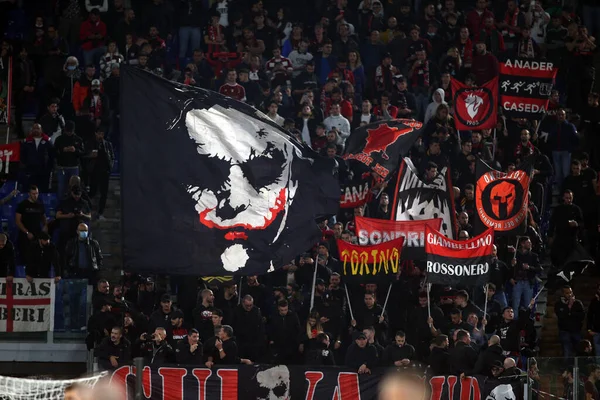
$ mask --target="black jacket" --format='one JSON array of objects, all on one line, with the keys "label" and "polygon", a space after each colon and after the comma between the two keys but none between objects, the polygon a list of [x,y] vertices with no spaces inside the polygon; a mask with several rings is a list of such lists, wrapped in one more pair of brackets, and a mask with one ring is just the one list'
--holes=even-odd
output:
[{"label": "black jacket", "polygon": [[27,275],[37,278],[49,278],[52,265],[54,266],[55,272],[55,276],[62,276],[62,269],[59,260],[59,254],[55,245],[51,242],[46,246],[40,245],[39,240],[34,240],[29,249],[29,253],[27,258],[26,271]]},{"label": "black jacket", "polygon": [[148,323],[148,330],[149,334],[153,333],[155,329],[161,327],[165,329],[167,333],[167,337],[171,337],[173,332],[173,327],[171,321],[171,316],[176,309],[172,306],[170,313],[166,314],[160,308],[156,310],[150,315]]},{"label": "black jacket", "polygon": [[193,318],[194,328],[198,330],[200,334],[200,340],[204,343],[210,338],[214,335],[214,326],[212,322],[212,307],[205,307],[201,302],[193,311]]},{"label": "black jacket", "polygon": [[461,341],[458,341],[449,353],[450,366],[451,374],[458,376],[463,373],[466,375],[472,375],[478,358],[476,350],[472,346],[468,345]]},{"label": "black jacket", "polygon": [[333,351],[325,347],[325,345],[321,343],[308,351],[306,355],[305,361],[305,365],[314,366],[336,366],[335,360],[333,355]]},{"label": "black jacket", "polygon": [[190,352],[190,345],[188,340],[185,339],[178,342],[175,352],[176,360],[177,364],[189,365],[193,365],[198,366],[203,364],[203,347],[201,343],[198,343],[198,347],[194,352]]},{"label": "black jacket", "polygon": [[585,309],[582,302],[576,299],[571,308],[561,298],[555,305],[554,309],[558,320],[558,326],[560,331],[564,331],[576,333],[581,331],[583,326],[583,322],[585,318]]},{"label": "black jacket", "polygon": [[[105,370],[114,370],[121,366],[130,364],[132,359],[131,356],[131,343],[127,339],[123,337],[118,345],[116,345],[111,341],[110,337],[105,337],[98,346],[94,350],[94,354],[98,359],[98,363],[101,368]],[[113,367],[110,362],[110,356],[117,356],[118,367]]]},{"label": "black jacket", "polygon": [[481,374],[486,375],[492,378],[491,370],[495,362],[499,360],[502,364],[505,358],[502,347],[498,344],[489,347],[482,352],[479,356],[473,372],[473,374]]},{"label": "black jacket", "polygon": [[68,241],[65,250],[64,260],[65,264],[64,266],[69,275],[74,274],[79,270],[79,244],[82,243],[85,245],[87,258],[88,258],[88,266],[95,270],[103,269],[103,256],[98,241],[89,237],[82,241],[78,238],[74,238]]},{"label": "black jacket", "polygon": [[245,310],[242,305],[239,305],[234,312],[233,328],[235,333],[237,342],[241,345],[247,345],[260,346],[264,339],[264,325],[259,307],[254,306],[249,312]]},{"label": "black jacket", "polygon": [[406,344],[401,347],[394,343],[386,347],[383,353],[383,358],[381,361],[381,365],[386,367],[389,366],[394,366],[394,362],[405,359],[414,360],[415,356],[415,349],[411,344]]},{"label": "black jacket", "polygon": [[587,316],[587,329],[597,333],[600,332],[600,298],[597,293],[596,295],[591,301],[588,309]]},{"label": "black jacket", "polygon": [[86,343],[89,351],[97,345],[109,334],[113,327],[117,325],[117,323],[113,314],[109,312],[95,312],[88,321],[87,327],[88,335],[86,338]]},{"label": "black jacket", "polygon": [[168,364],[176,362],[174,350],[166,340],[157,345],[153,342],[149,341],[142,341],[138,339],[136,341],[136,345],[140,350],[142,357],[144,357],[146,364]]},{"label": "black jacket", "polygon": [[[84,145],[82,139],[75,134],[70,135],[66,134],[62,134],[55,140],[54,144],[56,155],[57,166],[62,167],[75,167],[79,166],[80,157],[84,155]],[[71,146],[75,147],[75,152],[65,152],[64,148]]]},{"label": "black jacket", "polygon": [[[375,328],[376,334],[376,339],[380,342],[386,342],[387,331],[388,327],[387,314],[385,314],[381,305],[377,304],[376,303],[372,309],[367,308],[363,303],[355,312],[355,318],[357,323],[356,328],[361,331],[365,328],[371,326]],[[382,323],[379,323],[379,317],[384,314],[384,319]]]},{"label": "black jacket", "polygon": [[15,250],[13,244],[7,237],[5,246],[0,250],[0,277],[14,276],[16,263],[15,258]]},{"label": "black jacket", "polygon": [[290,311],[285,316],[281,316],[278,312],[271,318],[267,331],[268,340],[274,342],[271,346],[274,352],[278,353],[280,355],[289,355],[294,353],[298,347],[298,341],[297,343],[298,334],[301,330],[300,323],[297,315]]},{"label": "black jacket", "polygon": [[506,351],[513,352],[518,352],[520,349],[520,344],[518,322],[515,320],[507,322],[502,319],[497,329],[497,334],[501,340],[500,344],[502,348]]},{"label": "black jacket", "polygon": [[370,369],[375,368],[378,364],[377,351],[375,347],[371,345],[367,344],[364,348],[360,348],[354,341],[349,347],[346,354],[345,363],[346,366],[353,369],[358,370],[360,366],[364,364]]},{"label": "black jacket", "polygon": [[[541,267],[539,262],[539,258],[538,254],[530,251],[525,253],[518,251],[516,255],[516,264],[513,270],[513,278],[518,281],[520,276],[526,276],[532,285],[537,273],[541,272]],[[523,269],[523,263],[527,263],[529,267],[527,270]]]},{"label": "black jacket", "polygon": [[450,368],[449,351],[445,348],[433,347],[429,356],[428,362],[433,376],[448,375],[451,373]]}]

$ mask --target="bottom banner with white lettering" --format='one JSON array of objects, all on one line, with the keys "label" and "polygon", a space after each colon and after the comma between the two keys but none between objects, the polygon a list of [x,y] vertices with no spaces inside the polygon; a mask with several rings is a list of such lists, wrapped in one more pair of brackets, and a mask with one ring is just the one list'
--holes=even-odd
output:
[{"label": "bottom banner with white lettering", "polygon": [[457,241],[447,238],[440,232],[426,227],[426,238],[425,249],[427,256],[426,270],[429,282],[434,284],[472,286],[483,286],[488,282],[489,268],[492,257],[494,241],[494,231],[490,229],[475,238],[468,240]]},{"label": "bottom banner with white lettering", "polygon": [[[523,383],[518,379],[490,379],[482,376],[461,378],[454,376],[445,376],[423,377],[405,372],[401,375],[410,379],[403,380],[395,370],[375,369],[369,374],[360,375],[348,369],[333,367],[312,368],[307,366],[263,365],[241,365],[239,366],[225,366],[219,369],[168,366],[156,367],[144,367],[142,379],[142,398],[157,400],[203,399],[208,400],[255,400],[259,399],[280,400],[318,400],[322,399],[355,400],[400,399],[393,396],[398,382],[413,386],[411,393],[423,392],[421,398],[435,400],[466,400],[493,399],[512,400],[523,399]],[[124,366],[115,371],[111,378],[111,385],[122,385],[127,387],[127,398],[133,399],[135,395],[135,367]],[[384,379],[387,375],[390,379]]]},{"label": "bottom banner with white lettering", "polygon": [[54,300],[55,288],[53,279],[34,279],[31,283],[23,278],[14,278],[12,283],[7,283],[5,278],[0,278],[0,332],[29,332],[52,331],[54,328]]}]

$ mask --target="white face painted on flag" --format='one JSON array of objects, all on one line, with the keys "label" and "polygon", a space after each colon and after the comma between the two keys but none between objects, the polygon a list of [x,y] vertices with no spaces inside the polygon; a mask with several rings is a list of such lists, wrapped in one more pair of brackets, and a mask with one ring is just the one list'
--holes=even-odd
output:
[{"label": "white face painted on flag", "polygon": [[486,400],[516,400],[516,396],[514,392],[513,388],[509,383],[504,385],[500,385],[494,388],[491,393],[487,396]]},{"label": "white face painted on flag", "polygon": [[[220,188],[205,188],[199,181],[197,185],[188,185],[186,189],[196,203],[195,208],[199,215],[200,222],[209,228],[223,230],[224,238],[238,242],[227,248],[221,257],[225,270],[233,272],[244,267],[249,258],[245,244],[239,242],[245,240],[249,231],[276,227],[273,242],[277,240],[285,225],[288,210],[292,203],[298,186],[297,180],[292,179],[292,158],[302,156],[291,141],[283,135],[273,132],[275,128],[259,120],[243,117],[242,113],[230,113],[227,109],[217,105],[207,109],[195,109],[187,112],[185,120],[189,136],[197,145],[197,152],[201,155],[217,159],[225,166],[226,174]],[[270,227],[276,220],[280,226]]]},{"label": "white face painted on flag", "polygon": [[263,371],[258,372],[256,378],[259,388],[259,392],[257,395],[257,400],[285,400],[289,399],[290,385],[290,373],[288,368],[284,365],[279,365]]}]

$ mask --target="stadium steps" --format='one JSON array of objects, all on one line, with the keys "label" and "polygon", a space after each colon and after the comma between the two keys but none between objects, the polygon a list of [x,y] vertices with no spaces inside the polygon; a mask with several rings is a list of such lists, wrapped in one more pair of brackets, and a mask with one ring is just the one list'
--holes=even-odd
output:
[{"label": "stadium steps", "polygon": [[[121,237],[121,195],[120,180],[118,176],[114,176],[110,178],[109,186],[109,190],[106,207],[104,215],[106,217],[106,221],[93,220],[92,225],[93,236],[100,244],[104,257],[104,269],[101,275],[112,283],[118,282],[121,278],[122,260]],[[97,198],[93,205],[93,209],[97,210]]]}]

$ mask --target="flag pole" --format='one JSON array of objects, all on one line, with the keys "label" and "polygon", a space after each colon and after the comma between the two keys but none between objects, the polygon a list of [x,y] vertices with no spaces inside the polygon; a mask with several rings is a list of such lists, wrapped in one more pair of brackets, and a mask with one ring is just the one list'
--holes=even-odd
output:
[{"label": "flag pole", "polygon": [[354,318],[351,303],[349,293],[347,286],[347,284],[344,284],[345,288],[346,295],[347,299],[349,312],[351,317],[351,320],[354,320]]},{"label": "flag pole", "polygon": [[545,286],[545,284],[542,284],[542,285],[539,290],[537,294],[533,297],[533,301],[535,301],[542,292]]},{"label": "flag pole", "polygon": [[493,150],[492,156],[492,160],[495,160],[496,149],[497,135],[497,130],[498,129],[494,128],[493,141],[492,152]]},{"label": "flag pole", "polygon": [[388,302],[391,292],[393,283],[390,283],[386,297],[383,307],[382,311],[382,315],[384,314],[387,307]]},{"label": "flag pole", "polygon": [[430,301],[430,297],[431,283],[427,283],[427,299],[428,315],[428,319],[431,318],[431,312]]},{"label": "flag pole", "polygon": [[7,122],[6,139],[5,143],[7,144],[9,143],[10,133],[11,116],[12,98],[12,82],[13,68],[12,70],[13,63],[13,59],[10,55],[8,63],[8,76],[7,89],[6,116]]},{"label": "flag pole", "polygon": [[314,306],[315,292],[318,266],[318,255],[315,258],[315,267],[313,275],[312,284],[311,296],[310,305],[310,309],[309,309],[311,312]]},{"label": "flag pole", "polygon": [[485,296],[484,311],[483,318],[486,319],[487,312],[488,300],[488,285],[487,283],[484,287]]},{"label": "flag pole", "polygon": [[241,276],[240,279],[240,281],[238,293],[238,305],[242,304],[241,303],[241,297],[242,299],[241,293],[243,292],[241,292],[243,281],[244,276]]}]

